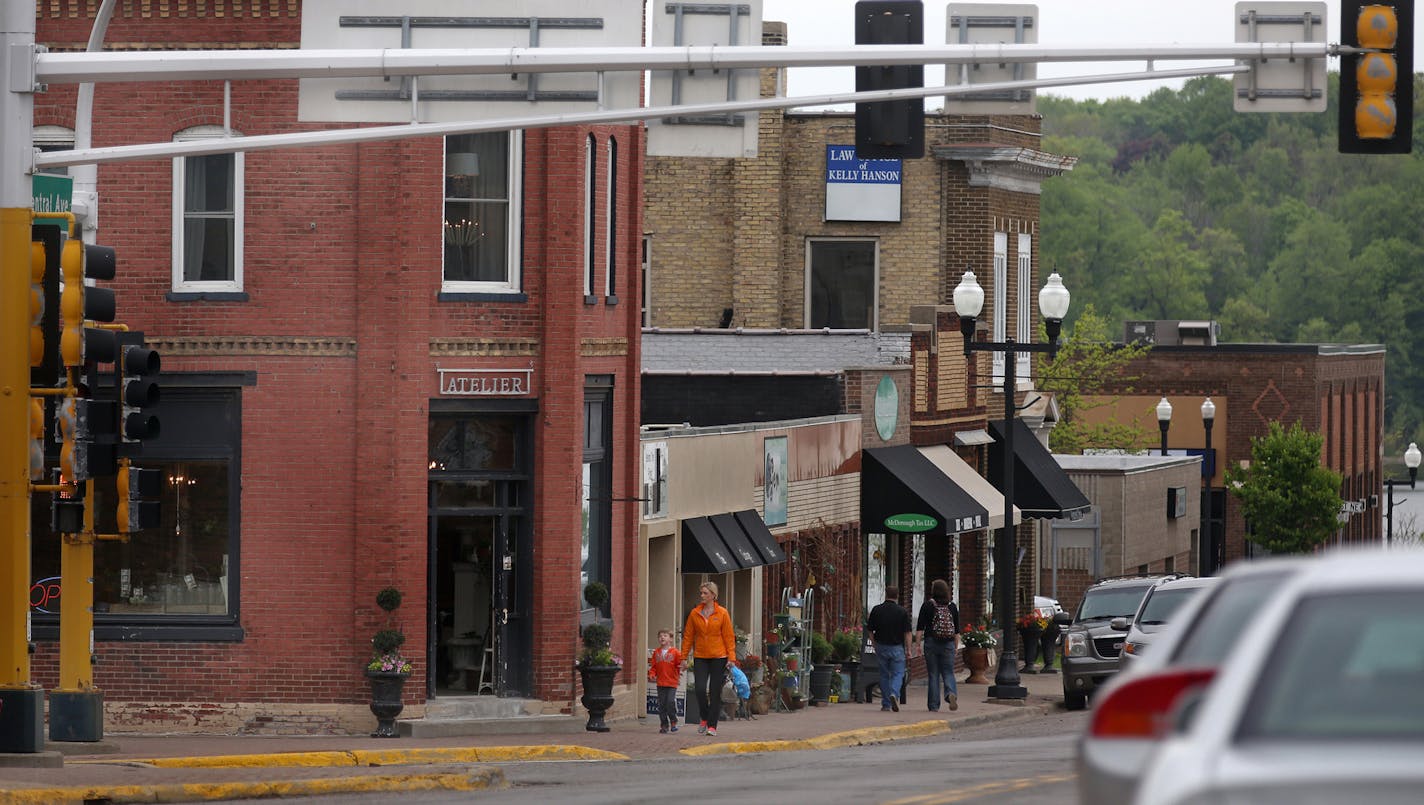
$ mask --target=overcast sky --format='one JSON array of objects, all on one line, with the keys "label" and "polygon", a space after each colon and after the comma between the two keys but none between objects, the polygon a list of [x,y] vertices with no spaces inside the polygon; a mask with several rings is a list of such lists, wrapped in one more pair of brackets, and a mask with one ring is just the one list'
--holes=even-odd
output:
[{"label": "overcast sky", "polygon": [[[1226,44],[1235,41],[1234,12],[1237,0],[1188,0],[1179,3],[1162,0],[1039,0],[1039,43],[1053,46],[1148,45],[1155,43]],[[855,0],[763,0],[763,20],[787,22],[789,45],[800,46],[854,44],[853,24]],[[802,69],[789,71],[789,96],[854,90],[853,68]],[[1135,82],[1053,88],[1042,92],[1077,98],[1142,97],[1161,85],[1181,86],[1182,80],[1166,82]],[[1142,61],[1086,65],[1082,63],[1040,65],[1039,77],[1115,72],[1133,72],[1144,68]],[[925,44],[944,44],[947,2],[925,2]],[[1327,2],[1327,42],[1339,43],[1338,0]],[[926,85],[942,84],[943,68],[928,67],[925,74]],[[1186,62],[1159,62],[1158,69],[1188,66]],[[1415,39],[1420,41],[1423,16],[1416,20]],[[1338,70],[1338,59],[1330,59],[1326,69]]]}]

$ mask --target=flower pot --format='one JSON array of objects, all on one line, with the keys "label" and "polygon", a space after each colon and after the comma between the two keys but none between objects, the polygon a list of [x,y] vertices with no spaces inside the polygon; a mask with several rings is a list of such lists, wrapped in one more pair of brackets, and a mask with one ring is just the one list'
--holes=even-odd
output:
[{"label": "flower pot", "polygon": [[1039,627],[1018,629],[1022,647],[1022,658],[1024,662],[1022,673],[1038,673],[1034,669],[1037,659],[1042,631]]},{"label": "flower pot", "polygon": [[377,719],[377,730],[370,735],[377,738],[396,738],[400,737],[395,725],[395,718],[403,711],[402,693],[404,684],[409,675],[393,672],[366,670],[365,674],[370,681],[372,694],[370,709]]},{"label": "flower pot", "polygon": [[616,675],[621,670],[621,666],[612,665],[608,666],[586,666],[579,668],[584,692],[580,700],[588,712],[588,719],[585,727],[587,731],[608,732],[609,728],[604,721],[605,714],[614,702],[612,689]]},{"label": "flower pot", "polygon": [[759,685],[753,688],[751,698],[748,704],[750,713],[754,715],[763,715],[769,713],[771,706],[773,693],[771,689],[763,685]]},{"label": "flower pot", "polygon": [[861,662],[857,660],[841,660],[840,665],[841,673],[847,677],[847,684],[843,688],[842,700],[858,702],[861,700],[858,682]]},{"label": "flower pot", "polygon": [[985,674],[989,667],[988,656],[990,651],[986,648],[974,648],[966,647],[963,651],[965,664],[970,672],[968,677],[963,681],[967,684],[983,684],[987,685],[992,682]]},{"label": "flower pot", "polygon": [[1043,661],[1042,673],[1057,673],[1053,666],[1057,655],[1057,642],[1062,630],[1055,624],[1044,630],[1040,637],[1040,651]]},{"label": "flower pot", "polygon": [[810,693],[812,701],[816,703],[828,702],[830,697],[831,677],[836,671],[836,666],[824,663],[813,666],[810,676]]},{"label": "flower pot", "polygon": [[770,642],[766,644],[765,651],[765,656],[771,658],[779,657],[781,652],[779,642]]}]

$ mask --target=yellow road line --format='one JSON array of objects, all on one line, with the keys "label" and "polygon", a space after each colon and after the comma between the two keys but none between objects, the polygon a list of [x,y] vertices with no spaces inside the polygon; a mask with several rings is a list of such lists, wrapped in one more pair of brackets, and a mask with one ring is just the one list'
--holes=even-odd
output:
[{"label": "yellow road line", "polygon": [[1040,775],[1035,777],[983,783],[978,785],[949,791],[932,793],[888,801],[880,805],[947,805],[964,802],[987,796],[1022,790],[1046,785],[1070,781],[1076,778],[1076,774],[1063,774],[1061,775]]}]

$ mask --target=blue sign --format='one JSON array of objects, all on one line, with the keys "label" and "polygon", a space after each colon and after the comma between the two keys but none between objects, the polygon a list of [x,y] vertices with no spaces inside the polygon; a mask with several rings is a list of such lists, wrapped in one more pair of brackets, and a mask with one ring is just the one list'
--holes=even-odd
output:
[{"label": "blue sign", "polygon": [[901,159],[858,159],[853,145],[827,145],[826,150],[825,199],[825,220],[897,222],[901,220],[900,210],[903,164]]},{"label": "blue sign", "polygon": [[826,179],[827,183],[869,184],[900,184],[902,176],[902,159],[857,159],[854,146],[828,145],[826,153],[827,174]]}]

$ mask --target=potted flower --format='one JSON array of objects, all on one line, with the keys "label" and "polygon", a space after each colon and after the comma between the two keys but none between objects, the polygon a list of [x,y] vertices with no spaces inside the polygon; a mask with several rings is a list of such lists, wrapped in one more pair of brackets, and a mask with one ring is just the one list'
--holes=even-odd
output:
[{"label": "potted flower", "polygon": [[1017,619],[1017,626],[1023,649],[1023,658],[1024,662],[1023,673],[1037,673],[1035,667],[1041,636],[1048,623],[1047,619],[1034,610]]},{"label": "potted flower", "polygon": [[840,671],[849,679],[849,690],[845,691],[841,698],[846,701],[854,700],[863,649],[863,636],[860,629],[845,627],[831,634],[832,658],[840,664]]},{"label": "potted flower", "polygon": [[771,631],[766,635],[765,642],[765,655],[769,658],[775,658],[780,656],[781,645],[780,644],[780,634],[776,631]]},{"label": "potted flower", "polygon": [[365,674],[370,681],[372,692],[371,710],[378,720],[377,729],[371,737],[392,738],[399,737],[394,721],[403,709],[402,694],[404,682],[413,672],[412,664],[399,653],[406,637],[395,621],[394,612],[402,603],[402,594],[395,587],[387,587],[376,593],[377,606],[386,613],[386,625],[372,636],[373,655],[365,668]]},{"label": "potted flower", "polygon": [[[614,702],[612,688],[617,674],[621,671],[622,659],[611,650],[611,624],[598,620],[581,628],[583,648],[576,662],[576,667],[580,674],[584,692],[580,700],[589,713],[586,727],[587,731],[604,732],[610,731],[603,718]],[[600,582],[591,582],[584,590],[584,600],[598,612],[602,612],[609,599],[608,587]]]},{"label": "potted flower", "polygon": [[964,682],[975,684],[989,684],[990,680],[984,675],[989,666],[988,651],[997,645],[994,635],[981,626],[969,624],[963,628],[961,635],[964,651],[965,664],[971,672]]},{"label": "potted flower", "polygon": [[740,666],[748,678],[749,683],[755,685],[761,681],[762,665],[761,657],[755,654],[749,654],[740,660]]}]

